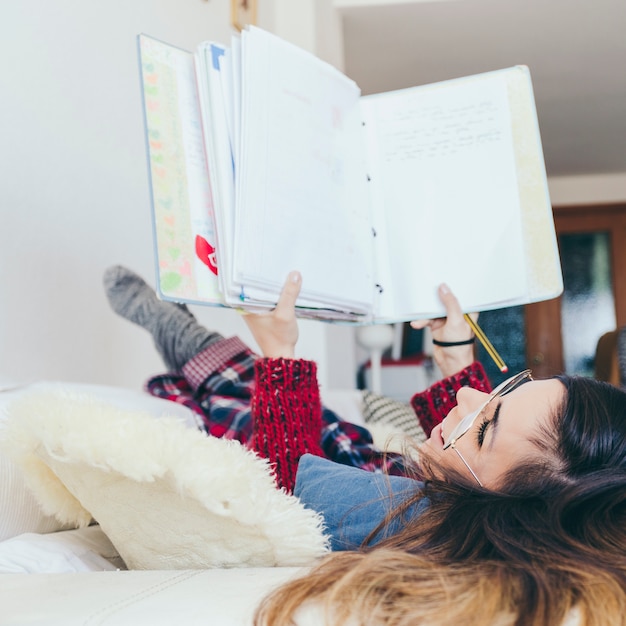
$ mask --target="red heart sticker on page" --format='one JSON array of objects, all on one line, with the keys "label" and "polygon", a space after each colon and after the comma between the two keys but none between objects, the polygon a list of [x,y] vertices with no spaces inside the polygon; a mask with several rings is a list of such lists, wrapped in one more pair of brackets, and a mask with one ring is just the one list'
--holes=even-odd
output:
[{"label": "red heart sticker on page", "polygon": [[196,254],[203,264],[205,264],[216,276],[218,273],[217,263],[215,249],[209,242],[200,235],[196,235],[195,242],[195,248]]}]

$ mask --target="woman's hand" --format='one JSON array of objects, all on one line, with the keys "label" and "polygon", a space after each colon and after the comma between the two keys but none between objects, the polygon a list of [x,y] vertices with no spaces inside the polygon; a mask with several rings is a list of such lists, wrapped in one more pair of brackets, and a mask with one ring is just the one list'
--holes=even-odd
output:
[{"label": "woman's hand", "polygon": [[[438,295],[446,310],[446,317],[432,320],[418,320],[411,322],[411,327],[417,329],[429,327],[431,331],[433,340],[452,343],[467,340],[473,337],[472,331],[464,316],[456,296],[452,293],[447,285],[443,284],[438,288]],[[433,357],[444,377],[453,375],[471,364],[475,360],[473,343],[463,345],[444,347],[433,344]]]},{"label": "woman's hand", "polygon": [[293,270],[287,277],[276,306],[270,313],[250,314],[244,315],[244,319],[251,331],[264,357],[271,358],[293,358],[299,333],[295,309],[295,304],[301,288],[302,280],[300,273]]}]

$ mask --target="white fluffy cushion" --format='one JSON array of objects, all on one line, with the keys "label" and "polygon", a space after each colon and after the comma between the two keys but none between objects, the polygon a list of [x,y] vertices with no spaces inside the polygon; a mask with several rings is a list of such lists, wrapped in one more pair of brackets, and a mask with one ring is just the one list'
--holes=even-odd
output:
[{"label": "white fluffy cushion", "polygon": [[267,463],[235,442],[209,437],[170,418],[154,419],[147,414],[118,408],[91,396],[58,390],[25,395],[9,407],[5,440],[45,512],[52,514],[62,523],[84,526],[94,518],[112,542],[130,569],[187,569],[213,567],[306,565],[327,551],[327,540],[322,531],[322,520],[317,514],[304,508],[296,498],[277,489]]},{"label": "white fluffy cushion", "polygon": [[[53,516],[45,514],[30,490],[26,486],[22,471],[0,447],[0,541],[26,533],[47,533],[69,528]],[[184,423],[195,428],[197,423],[193,412],[183,406],[153,397],[145,393],[113,387],[48,381],[23,385],[3,379],[0,383],[0,437],[2,425],[7,416],[6,407],[23,395],[39,391],[59,389],[71,390],[81,393],[87,393],[122,408],[141,409],[156,417],[165,415],[176,416]]]}]

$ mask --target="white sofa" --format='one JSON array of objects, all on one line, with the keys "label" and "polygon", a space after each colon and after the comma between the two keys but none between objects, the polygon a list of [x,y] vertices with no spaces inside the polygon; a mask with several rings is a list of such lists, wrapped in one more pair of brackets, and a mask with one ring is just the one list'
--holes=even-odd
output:
[{"label": "white sofa", "polygon": [[[0,578],[0,624],[15,626],[21,625],[62,626],[135,626],[146,624],[153,626],[208,626],[249,626],[257,603],[272,589],[298,573],[298,568],[242,568],[174,571],[106,571],[85,573],[47,574],[3,574]],[[322,623],[311,613],[301,613],[298,626],[318,626]]]}]

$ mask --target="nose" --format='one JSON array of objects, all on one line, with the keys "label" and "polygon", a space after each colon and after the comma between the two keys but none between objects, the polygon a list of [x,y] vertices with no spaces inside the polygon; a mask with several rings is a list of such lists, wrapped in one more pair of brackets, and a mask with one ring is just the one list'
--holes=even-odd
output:
[{"label": "nose", "polygon": [[457,390],[456,397],[458,409],[457,413],[459,421],[472,412],[476,410],[489,398],[489,394],[470,387],[463,387]]}]

